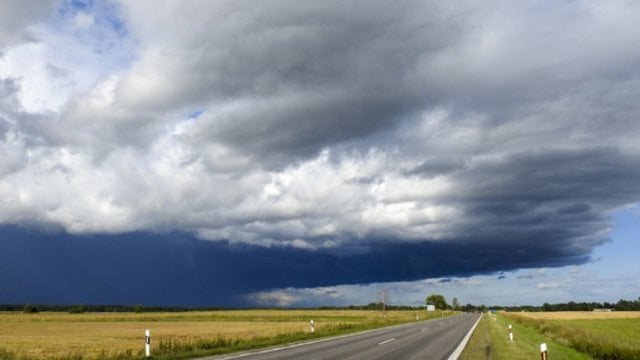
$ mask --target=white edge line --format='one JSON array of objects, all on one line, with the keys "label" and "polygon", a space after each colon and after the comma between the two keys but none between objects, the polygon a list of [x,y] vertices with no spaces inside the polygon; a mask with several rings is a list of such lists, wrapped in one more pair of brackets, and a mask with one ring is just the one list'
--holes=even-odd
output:
[{"label": "white edge line", "polygon": [[378,345],[382,345],[392,342],[396,340],[396,338],[392,338],[388,339],[377,344]]},{"label": "white edge line", "polygon": [[448,360],[457,360],[466,346],[470,338],[479,322],[482,318],[483,314],[481,312],[481,314],[478,318],[478,319],[473,326],[467,333],[458,346],[454,351],[448,358]]}]

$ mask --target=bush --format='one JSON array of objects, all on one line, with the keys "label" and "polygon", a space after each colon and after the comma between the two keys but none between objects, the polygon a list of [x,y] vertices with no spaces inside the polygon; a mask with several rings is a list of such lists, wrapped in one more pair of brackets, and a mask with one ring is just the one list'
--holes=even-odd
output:
[{"label": "bush", "polygon": [[78,306],[71,308],[68,312],[71,314],[80,314],[85,313],[87,308],[86,307],[85,305],[78,305]]},{"label": "bush", "polygon": [[38,313],[39,311],[36,307],[30,304],[25,304],[24,308],[23,309],[23,313],[28,314]]}]

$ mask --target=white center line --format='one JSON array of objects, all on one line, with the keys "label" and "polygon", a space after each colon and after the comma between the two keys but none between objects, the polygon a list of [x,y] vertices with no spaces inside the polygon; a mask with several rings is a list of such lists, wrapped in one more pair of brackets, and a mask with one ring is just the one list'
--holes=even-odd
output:
[{"label": "white center line", "polygon": [[390,339],[383,341],[377,344],[380,345],[386,344],[392,342],[396,340],[396,338],[390,338]]},{"label": "white center line", "polygon": [[419,331],[425,331],[429,329],[428,327],[424,327],[426,328],[423,328]]}]

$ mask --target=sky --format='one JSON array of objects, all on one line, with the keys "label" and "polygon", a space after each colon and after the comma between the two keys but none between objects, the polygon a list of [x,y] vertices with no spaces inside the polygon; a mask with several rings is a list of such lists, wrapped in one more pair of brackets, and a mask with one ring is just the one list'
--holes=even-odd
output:
[{"label": "sky", "polygon": [[368,304],[385,288],[395,304],[422,305],[426,296],[436,292],[465,304],[521,305],[574,301],[614,301],[640,297],[640,140],[640,26],[640,3],[632,1],[340,1],[304,2],[288,0],[240,1],[0,0],[0,303],[129,304],[196,306],[307,306]]}]

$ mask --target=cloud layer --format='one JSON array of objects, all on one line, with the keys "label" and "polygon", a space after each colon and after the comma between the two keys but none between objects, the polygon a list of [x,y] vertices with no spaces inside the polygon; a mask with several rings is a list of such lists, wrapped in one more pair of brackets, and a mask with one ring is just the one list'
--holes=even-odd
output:
[{"label": "cloud layer", "polygon": [[220,248],[245,247],[274,260],[248,270],[248,278],[267,269],[283,269],[287,257],[294,267],[329,268],[321,277],[286,278],[236,290],[241,293],[280,287],[304,287],[405,280],[587,262],[594,247],[607,241],[611,211],[640,202],[640,109],[636,103],[640,93],[640,30],[635,24],[640,6],[627,2],[517,3],[496,0],[480,5],[470,1],[332,2],[313,4],[273,0],[251,5],[236,1],[206,2],[64,2],[30,11],[31,2],[4,2],[0,14],[19,14],[0,29],[0,148],[4,155],[0,160],[0,224],[59,228],[73,235],[175,232],[217,242]]}]

